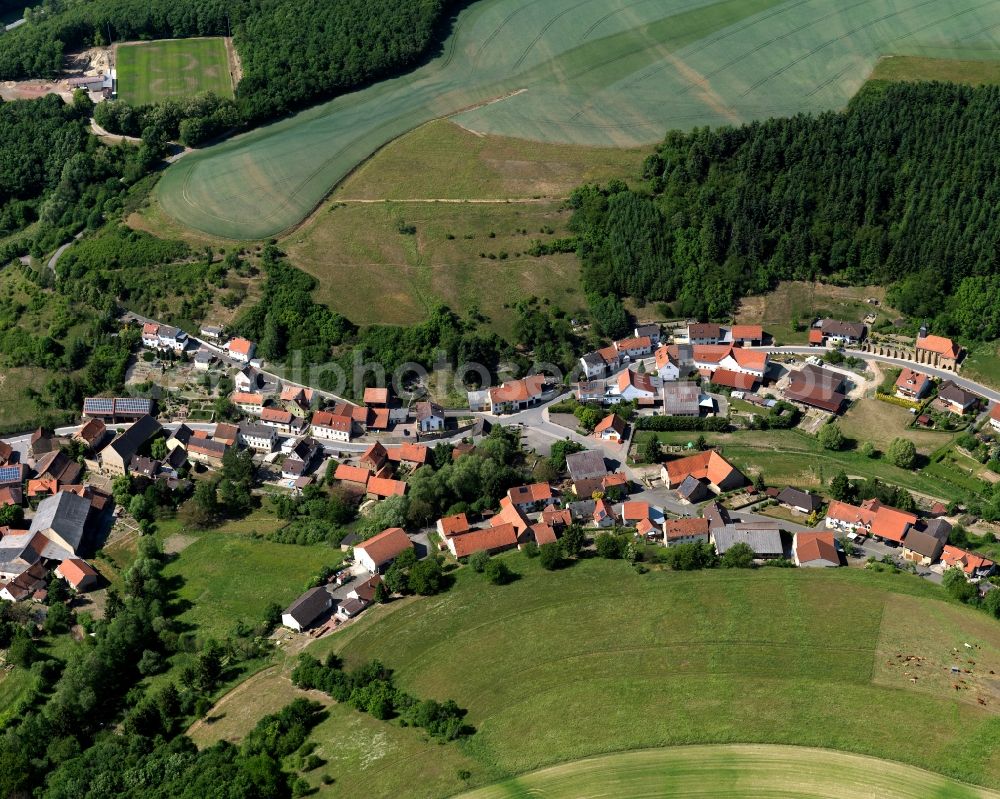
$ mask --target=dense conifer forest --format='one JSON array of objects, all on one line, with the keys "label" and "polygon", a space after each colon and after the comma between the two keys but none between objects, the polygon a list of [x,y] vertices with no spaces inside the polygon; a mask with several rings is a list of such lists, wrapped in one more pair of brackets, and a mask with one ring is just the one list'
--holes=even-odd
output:
[{"label": "dense conifer forest", "polygon": [[572,196],[573,220],[587,293],[674,303],[676,313],[707,318],[727,317],[739,296],[767,291],[781,280],[825,280],[847,284],[893,285],[892,304],[908,314],[935,320],[938,327],[976,340],[1000,335],[1000,195],[1000,88],[926,84],[869,85],[844,112],[770,120],[733,128],[670,133],[644,164],[643,182],[631,190],[622,183],[582,187]]}]

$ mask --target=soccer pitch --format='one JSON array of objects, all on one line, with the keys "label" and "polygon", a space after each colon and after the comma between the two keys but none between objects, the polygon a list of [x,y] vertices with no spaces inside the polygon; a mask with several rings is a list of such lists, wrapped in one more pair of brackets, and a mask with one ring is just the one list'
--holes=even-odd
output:
[{"label": "soccer pitch", "polygon": [[461,11],[441,56],[409,74],[379,83],[186,157],[167,170],[156,191],[165,210],[178,221],[209,234],[236,239],[258,239],[278,234],[302,220],[337,182],[384,144],[431,119],[448,116],[469,130],[533,140],[599,146],[631,147],[658,142],[668,129],[737,124],[756,119],[843,108],[883,55],[924,55],[994,49],[1000,44],[1000,3],[979,0],[627,0],[482,0]]},{"label": "soccer pitch", "polygon": [[233,88],[226,45],[222,38],[202,38],[123,44],[116,47],[116,64],[119,98],[133,105],[146,105],[164,100],[190,97],[209,91],[223,97],[233,97]]}]

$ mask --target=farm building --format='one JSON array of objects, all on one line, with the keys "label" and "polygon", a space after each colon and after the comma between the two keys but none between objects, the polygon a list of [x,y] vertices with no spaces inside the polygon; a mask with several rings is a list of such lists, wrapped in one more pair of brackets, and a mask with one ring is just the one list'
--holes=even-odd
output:
[{"label": "farm building", "polygon": [[331,595],[323,585],[308,590],[295,601],[282,615],[282,624],[286,627],[300,632],[311,626],[315,621],[332,608],[333,602]]},{"label": "farm building", "polygon": [[793,560],[798,567],[840,567],[840,559],[833,534],[821,532],[797,532],[793,538]]},{"label": "farm building", "polygon": [[404,551],[413,548],[413,544],[403,529],[396,527],[387,529],[355,546],[354,551],[357,562],[373,574],[379,573]]}]

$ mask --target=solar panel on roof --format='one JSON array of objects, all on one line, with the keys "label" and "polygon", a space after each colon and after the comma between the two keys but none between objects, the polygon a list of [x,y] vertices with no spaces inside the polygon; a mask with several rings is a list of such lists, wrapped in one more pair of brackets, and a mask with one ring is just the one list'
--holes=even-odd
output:
[{"label": "solar panel on roof", "polygon": [[113,414],[114,408],[114,400],[110,398],[87,398],[84,402],[84,412]]},{"label": "solar panel on roof", "polygon": [[21,471],[20,467],[4,466],[6,467],[0,467],[0,483],[20,482],[21,476]]},{"label": "solar panel on roof", "polygon": [[144,414],[149,412],[151,405],[151,400],[143,398],[120,398],[115,401],[115,409],[117,413],[127,413]]}]

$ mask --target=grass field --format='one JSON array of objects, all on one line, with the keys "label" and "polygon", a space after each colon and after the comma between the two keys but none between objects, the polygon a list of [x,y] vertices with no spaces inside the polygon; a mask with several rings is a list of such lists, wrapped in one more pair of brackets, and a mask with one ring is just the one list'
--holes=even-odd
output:
[{"label": "grass field", "polygon": [[1000,53],[988,50],[986,56],[980,60],[970,60],[916,56],[900,56],[881,59],[876,66],[871,76],[871,80],[902,81],[912,82],[921,81],[942,81],[972,85],[1000,84]]},{"label": "grass field", "polygon": [[975,0],[921,0],[902,7],[894,0],[843,3],[833,0],[664,0],[655,3],[621,0],[480,0],[461,11],[440,56],[408,75],[384,81],[184,158],[167,170],[157,190],[166,211],[185,224],[214,235],[242,239],[264,238],[288,229],[311,212],[330,189],[384,144],[432,119],[453,116],[460,125],[475,131],[542,141],[628,148],[656,142],[668,128],[739,123],[750,119],[843,107],[871,72],[880,56],[922,54],[920,47],[948,47],[951,54],[995,48],[1000,34],[1000,6]]},{"label": "grass field", "polygon": [[233,97],[233,88],[225,39],[219,38],[198,38],[125,44],[116,47],[116,65],[118,84],[118,97],[133,105],[151,104],[165,100],[191,97],[209,91],[223,97]]},{"label": "grass field", "polygon": [[970,351],[962,365],[962,375],[970,379],[995,388],[1000,387],[1000,342],[994,341],[981,344]]},{"label": "grass field", "polygon": [[886,451],[894,438],[903,437],[912,440],[920,453],[927,455],[950,442],[954,438],[954,434],[941,431],[926,430],[918,427],[909,427],[914,417],[907,409],[872,398],[863,398],[853,403],[838,423],[842,431],[848,438],[861,442],[870,441],[882,452]]},{"label": "grass field", "polygon": [[682,747],[637,751],[597,757],[556,766],[461,795],[457,799],[597,799],[601,797],[668,797],[680,799],[710,796],[722,799],[793,796],[797,799],[909,799],[952,799],[995,798],[1000,794],[962,784],[916,768],[860,756],[802,747],[734,745]]},{"label": "grass field", "polygon": [[[1000,729],[996,671],[1000,627],[979,612],[940,601],[941,589],[908,575],[883,575],[859,570],[813,573],[796,570],[638,574],[625,563],[590,559],[558,572],[543,572],[536,562],[514,553],[506,560],[522,577],[511,586],[492,587],[470,569],[458,572],[456,585],[446,595],[374,609],[350,627],[308,647],[317,658],[336,650],[350,666],[376,657],[395,670],[400,685],[418,697],[452,698],[467,709],[476,734],[465,745],[437,745],[415,730],[374,722],[344,707],[332,706],[331,717],[312,737],[335,785],[318,787],[320,798],[362,791],[368,796],[439,797],[505,780],[543,767],[608,753],[665,746],[716,743],[798,744],[861,753],[903,762],[990,787],[1000,786],[1000,756],[993,745]],[[883,673],[878,663],[903,651],[926,658],[924,669],[943,671],[966,642],[975,646],[977,688],[956,693]],[[263,686],[248,690],[246,700],[222,709],[234,723],[221,722],[215,734],[198,733],[201,746],[219,737],[239,738],[265,710],[251,711],[256,695],[288,690]],[[603,795],[674,795],[607,791]],[[794,795],[761,792],[754,796]],[[321,773],[309,777],[318,786]]]},{"label": "grass field", "polygon": [[[726,457],[750,475],[761,471],[768,484],[780,486],[789,484],[803,488],[819,489],[825,485],[842,469],[851,477],[877,478],[925,495],[944,500],[961,499],[968,493],[964,486],[942,480],[939,475],[922,471],[907,471],[894,466],[883,459],[869,459],[855,449],[832,451],[823,449],[815,437],[797,430],[737,431],[730,433],[704,433],[708,446],[718,446]],[[656,434],[663,444],[683,446],[697,439],[697,434],[689,432],[671,432]],[[636,436],[639,442],[647,434]]]}]

